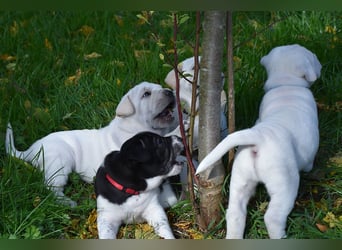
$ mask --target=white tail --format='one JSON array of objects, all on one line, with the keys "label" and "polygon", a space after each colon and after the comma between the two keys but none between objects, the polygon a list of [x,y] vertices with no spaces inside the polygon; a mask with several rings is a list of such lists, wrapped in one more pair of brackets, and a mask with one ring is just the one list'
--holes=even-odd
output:
[{"label": "white tail", "polygon": [[216,162],[221,159],[221,157],[231,149],[237,146],[248,145],[256,145],[260,141],[260,137],[256,131],[252,129],[247,129],[239,131],[233,133],[229,135],[216,146],[200,163],[197,169],[196,174],[197,174],[206,170],[210,167]]}]

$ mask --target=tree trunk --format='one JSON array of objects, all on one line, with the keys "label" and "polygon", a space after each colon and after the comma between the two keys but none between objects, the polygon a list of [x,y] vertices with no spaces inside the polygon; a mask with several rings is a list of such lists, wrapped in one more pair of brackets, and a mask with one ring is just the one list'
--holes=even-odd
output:
[{"label": "tree trunk", "polygon": [[[225,26],[225,11],[207,11],[204,14],[203,31],[202,54],[200,72],[199,116],[199,134],[201,135],[199,139],[199,160],[201,160],[220,142],[220,104],[222,85],[222,62],[224,42]],[[206,227],[211,224],[217,224],[221,219],[221,213],[220,206],[222,199],[221,191],[224,179],[225,173],[222,163],[219,163],[210,171],[205,172],[200,175],[199,180],[200,211]]]}]

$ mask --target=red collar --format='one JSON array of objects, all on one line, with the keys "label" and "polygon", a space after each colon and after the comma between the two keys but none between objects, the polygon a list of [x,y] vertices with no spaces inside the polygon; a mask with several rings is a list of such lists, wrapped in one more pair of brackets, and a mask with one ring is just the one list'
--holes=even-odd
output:
[{"label": "red collar", "polygon": [[138,195],[139,193],[139,192],[133,189],[129,188],[127,188],[123,186],[111,178],[109,174],[106,174],[106,178],[113,186],[119,190],[132,195]]}]

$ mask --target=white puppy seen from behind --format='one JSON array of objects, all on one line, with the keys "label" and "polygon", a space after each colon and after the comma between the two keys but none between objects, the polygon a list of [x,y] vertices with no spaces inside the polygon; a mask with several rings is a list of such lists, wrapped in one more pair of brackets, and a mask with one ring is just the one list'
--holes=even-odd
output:
[{"label": "white puppy seen from behind", "polygon": [[261,63],[267,70],[268,78],[264,86],[265,94],[260,106],[258,119],[253,127],[230,134],[209,153],[201,162],[197,169],[197,174],[209,168],[227,152],[234,147],[239,146],[235,158],[231,175],[228,208],[226,212],[227,228],[226,238],[243,238],[245,227],[248,201],[253,194],[258,183],[264,184],[270,197],[270,201],[264,218],[268,233],[270,238],[281,238],[286,237],[286,222],[289,214],[293,208],[299,187],[300,171],[308,171],[312,169],[314,160],[319,144],[319,134],[316,102],[309,88],[320,75],[321,65],[316,56],[304,47],[297,45],[275,47],[270,53],[261,59]]}]

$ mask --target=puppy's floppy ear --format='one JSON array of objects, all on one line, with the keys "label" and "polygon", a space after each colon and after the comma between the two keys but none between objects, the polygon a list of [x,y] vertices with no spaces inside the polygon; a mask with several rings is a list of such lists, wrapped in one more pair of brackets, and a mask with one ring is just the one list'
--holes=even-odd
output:
[{"label": "puppy's floppy ear", "polygon": [[116,116],[123,117],[127,117],[133,115],[135,112],[135,108],[131,100],[130,99],[129,95],[125,95],[121,100],[116,109]]},{"label": "puppy's floppy ear", "polygon": [[311,53],[307,55],[307,57],[305,61],[307,62],[305,66],[304,78],[309,82],[313,82],[320,76],[320,72],[322,67],[315,54]]},{"label": "puppy's floppy ear", "polygon": [[[175,90],[176,88],[176,80],[175,71],[174,69],[169,72],[164,80],[167,85],[169,85],[171,88]],[[182,63],[179,63],[177,67],[178,72],[182,72],[183,71],[182,67],[183,69]]]},{"label": "puppy's floppy ear", "polygon": [[125,155],[125,158],[130,160],[131,161],[140,162],[144,162],[148,160],[149,159],[149,155],[147,152],[146,147],[147,147],[143,140],[136,137],[133,137],[124,143],[121,148],[121,152]]},{"label": "puppy's floppy ear", "polygon": [[164,80],[167,85],[168,85],[173,89],[177,88],[176,87],[176,80],[175,73],[174,69],[169,72]]},{"label": "puppy's floppy ear", "polygon": [[105,158],[103,164],[104,167],[107,168],[112,169],[110,168],[115,168],[120,160],[118,160],[119,155],[119,151],[113,151],[109,153],[105,156]]}]

